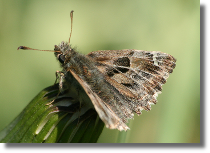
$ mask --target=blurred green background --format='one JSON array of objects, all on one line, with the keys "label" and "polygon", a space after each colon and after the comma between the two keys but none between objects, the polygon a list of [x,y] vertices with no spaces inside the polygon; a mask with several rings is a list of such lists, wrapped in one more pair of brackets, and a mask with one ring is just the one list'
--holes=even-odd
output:
[{"label": "blurred green background", "polygon": [[[158,98],[158,103],[152,106],[152,110],[149,112],[143,111],[142,115],[138,116],[136,115],[134,120],[130,121],[129,125],[131,129],[127,133],[126,142],[133,143],[200,143],[200,28],[200,0],[135,0],[130,1],[124,0],[107,1],[99,0],[82,0],[78,1],[74,0],[62,0],[58,1],[52,0],[12,0],[8,1],[4,0],[0,0],[0,44],[1,48],[0,53],[0,69],[1,73],[0,78],[0,130],[10,123],[23,109],[35,95],[44,88],[53,84],[55,80],[55,70],[61,70],[58,62],[55,58],[53,53],[47,52],[17,50],[18,46],[22,45],[40,49],[54,49],[54,45],[58,44],[62,41],[68,41],[70,30],[70,19],[69,14],[72,9],[74,12],[73,31],[71,41],[72,46],[77,47],[78,51],[85,54],[92,51],[102,50],[137,49],[152,51],[160,51],[168,53],[174,56],[177,60],[177,65],[174,71],[170,76],[167,82],[163,87],[163,92]],[[118,131],[105,128],[98,141],[99,143],[113,143],[118,142]]]}]

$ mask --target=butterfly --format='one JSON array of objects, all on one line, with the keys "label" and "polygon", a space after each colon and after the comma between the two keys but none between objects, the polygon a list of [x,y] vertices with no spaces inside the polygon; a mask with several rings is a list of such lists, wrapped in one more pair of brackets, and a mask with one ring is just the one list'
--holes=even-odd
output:
[{"label": "butterfly", "polygon": [[[101,119],[105,124],[107,128],[121,130],[119,131],[130,129],[126,124],[129,119],[133,118],[134,113],[140,115],[142,110],[150,111],[151,105],[157,103],[157,97],[161,92],[163,83],[164,85],[167,79],[172,72],[176,65],[176,59],[171,55],[157,51],[148,51],[132,49],[114,50],[101,50],[92,52],[86,55],[81,54],[71,47],[69,37],[69,42],[62,42],[58,45],[55,44],[54,53],[60,64],[63,69],[62,71],[56,71],[60,76],[59,85],[61,91],[65,84],[70,88],[72,85],[72,76],[85,91],[92,103],[91,105],[96,111]],[[21,46],[17,49],[32,49],[25,46]],[[73,15],[73,10],[71,13],[71,20]]]}]

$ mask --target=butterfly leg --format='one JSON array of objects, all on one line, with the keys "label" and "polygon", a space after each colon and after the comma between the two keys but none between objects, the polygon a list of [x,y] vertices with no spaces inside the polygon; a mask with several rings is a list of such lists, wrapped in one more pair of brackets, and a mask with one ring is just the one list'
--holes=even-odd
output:
[{"label": "butterfly leg", "polygon": [[[45,105],[49,105],[53,103],[58,97],[61,92],[62,92],[63,88],[64,77],[64,73],[61,71],[57,71],[55,72],[56,78],[54,85],[57,83],[58,79],[59,79],[59,90],[57,95],[56,98],[49,103]],[[60,80],[59,78],[60,76]]]},{"label": "butterfly leg", "polygon": [[[61,71],[57,71],[55,72],[56,78],[54,85],[55,84],[56,84],[58,80],[59,79],[59,90],[62,91],[63,89],[64,75],[65,74]],[[60,80],[59,78],[60,77]]]},{"label": "butterfly leg", "polygon": [[62,75],[60,74],[64,72],[60,71],[57,71],[55,72],[56,78],[54,85],[55,84],[56,84],[59,78],[59,74]]}]

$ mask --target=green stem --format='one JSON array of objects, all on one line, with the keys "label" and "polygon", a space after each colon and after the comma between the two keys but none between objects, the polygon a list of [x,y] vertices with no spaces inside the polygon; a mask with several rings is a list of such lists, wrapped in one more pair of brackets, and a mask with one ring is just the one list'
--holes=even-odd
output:
[{"label": "green stem", "polygon": [[[26,107],[4,130],[0,132],[0,142],[5,143],[52,143],[61,142],[63,143],[72,142],[76,143],[81,142],[85,143],[89,142],[96,143],[103,129],[104,124],[99,118],[97,114],[94,109],[86,108],[84,107],[80,108],[80,102],[73,99],[64,94],[60,94],[57,97],[59,89],[57,84],[46,88],[39,93]],[[50,103],[53,99],[57,99],[52,103]]]}]

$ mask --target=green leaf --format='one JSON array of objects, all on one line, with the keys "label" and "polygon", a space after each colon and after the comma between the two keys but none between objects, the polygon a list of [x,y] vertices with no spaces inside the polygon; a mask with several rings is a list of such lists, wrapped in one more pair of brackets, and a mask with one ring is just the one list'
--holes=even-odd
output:
[{"label": "green leaf", "polygon": [[69,142],[74,143],[80,143],[78,142],[87,143],[96,143],[104,127],[104,123],[99,119],[98,115],[94,109],[84,106],[80,106],[80,101],[74,99],[68,96],[65,91],[63,93],[59,93],[59,88],[57,84],[56,85],[48,87],[41,91],[26,107],[4,130],[0,132],[0,142],[5,143],[57,143],[55,142],[65,143]]}]

